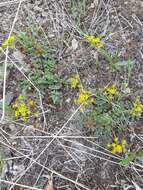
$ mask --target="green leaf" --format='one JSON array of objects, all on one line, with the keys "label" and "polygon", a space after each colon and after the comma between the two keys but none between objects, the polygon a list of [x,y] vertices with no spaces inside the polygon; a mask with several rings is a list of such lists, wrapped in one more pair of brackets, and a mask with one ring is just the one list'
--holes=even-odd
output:
[{"label": "green leaf", "polygon": [[143,157],[143,150],[139,150],[136,154],[136,157]]},{"label": "green leaf", "polygon": [[60,84],[58,85],[49,85],[49,87],[48,88],[52,90],[57,90],[61,89],[61,85]]},{"label": "green leaf", "polygon": [[133,161],[134,161],[136,157],[136,153],[129,153],[129,155],[120,162],[119,163],[120,165],[127,166]]},{"label": "green leaf", "polygon": [[53,91],[50,97],[51,97],[54,104],[59,104],[61,101],[61,94],[57,91]]}]

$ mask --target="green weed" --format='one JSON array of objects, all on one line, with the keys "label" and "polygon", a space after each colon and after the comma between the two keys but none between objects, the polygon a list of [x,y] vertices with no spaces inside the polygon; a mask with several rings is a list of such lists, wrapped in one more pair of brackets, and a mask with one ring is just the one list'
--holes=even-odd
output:
[{"label": "green weed", "polygon": [[[61,102],[61,90],[63,83],[63,79],[56,74],[54,70],[55,70],[58,65],[58,61],[54,55],[54,51],[50,45],[48,40],[47,39],[39,29],[28,28],[25,32],[19,32],[17,36],[17,47],[21,49],[27,56],[30,61],[30,63],[32,67],[32,71],[28,75],[31,81],[33,81],[36,86],[41,90],[44,92],[48,90],[48,94],[50,99],[52,99],[53,103],[57,104]],[[30,86],[28,81],[22,81],[22,83],[25,87],[25,89],[30,89]]]},{"label": "green weed", "polygon": [[136,152],[130,152],[127,156],[127,157],[123,159],[120,163],[120,165],[127,166],[132,162],[136,160],[137,159],[143,158],[143,150],[140,150]]}]

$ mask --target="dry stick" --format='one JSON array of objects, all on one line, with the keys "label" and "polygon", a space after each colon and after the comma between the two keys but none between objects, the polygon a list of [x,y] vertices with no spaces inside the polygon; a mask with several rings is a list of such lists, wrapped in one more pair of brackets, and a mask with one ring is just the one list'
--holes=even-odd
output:
[{"label": "dry stick", "polygon": [[120,27],[122,30],[120,31],[123,31],[122,34],[123,39],[126,40],[126,35],[125,37],[124,29],[119,18],[119,16],[117,12],[117,10],[114,6],[114,10],[117,17],[117,19],[119,23]]},{"label": "dry stick", "polygon": [[[14,1],[9,1],[0,3],[0,7],[12,4],[15,4],[16,2],[16,4],[20,2],[19,0],[12,0]],[[21,2],[24,2],[26,0],[21,0]]]},{"label": "dry stick", "polygon": [[[9,48],[7,45],[6,51],[5,53],[2,49],[2,52],[5,54],[6,58],[5,56],[4,69],[4,75],[3,90],[3,94],[2,109],[2,116],[0,122],[2,123],[5,117],[5,108],[6,94],[6,81],[7,73],[8,59]],[[8,39],[9,40],[13,31],[15,24],[17,20],[19,11],[21,6],[22,0],[20,0],[19,3],[17,10],[12,26],[9,34]]]},{"label": "dry stick", "polygon": [[78,165],[80,169],[81,167],[79,163],[78,163],[69,151],[65,148],[61,142],[57,139],[58,144],[60,144],[64,150],[72,159],[72,161],[73,159],[77,166]]},{"label": "dry stick", "polygon": [[[108,161],[109,162],[116,164],[120,166],[121,166],[120,163],[107,159],[100,156],[94,155],[85,151],[79,150],[75,148],[70,147],[65,145],[62,145],[70,149],[74,149],[76,151],[81,153],[81,152],[89,155],[93,157]],[[133,165],[143,168],[143,166],[140,164],[131,162],[133,163],[131,164],[135,164]],[[143,170],[139,169],[135,169],[138,171],[142,172]],[[127,167],[132,169],[132,166],[129,166]],[[96,150],[95,149],[95,151],[96,151]]]},{"label": "dry stick", "polygon": [[[37,161],[40,157],[47,149],[50,145],[57,137],[60,133],[65,127],[74,116],[78,111],[81,107],[83,105],[81,104],[75,111],[68,120],[63,126],[57,133],[54,138],[50,141],[42,151],[37,157],[37,158],[33,160],[33,161],[24,172],[24,174],[23,173],[21,175],[16,181],[16,184],[18,180],[19,181],[23,175],[29,170],[36,161],[37,163]],[[13,186],[9,189],[10,190],[14,187]]]},{"label": "dry stick", "polygon": [[93,32],[91,31],[93,27],[93,25],[94,27],[99,20],[100,22],[100,20],[103,16],[104,12],[107,11],[107,7],[110,1],[111,0],[108,0],[107,5],[106,3],[106,7],[104,4],[105,8],[102,12],[100,16],[99,14],[98,18],[97,15],[102,5],[102,1],[101,0],[97,10],[95,8],[93,15],[92,20],[90,24],[89,28],[87,32],[89,33]]},{"label": "dry stick", "polygon": [[[84,188],[82,189],[90,190],[90,189],[86,187],[82,184],[74,181],[75,180],[70,179],[59,173],[51,169],[50,169],[47,167],[36,161],[36,159],[33,159],[19,151],[15,148],[10,146],[5,143],[1,141],[0,142],[0,143],[6,146],[20,154],[24,156],[36,164],[42,167],[46,170],[48,170],[48,171],[53,173],[53,174],[57,175],[63,179],[64,179],[74,184],[79,185],[77,186]],[[12,182],[13,185],[16,183]]]},{"label": "dry stick", "polygon": [[[15,185],[16,185],[23,188],[34,190],[44,190],[42,189],[33,187],[20,184],[16,183]],[[14,183],[10,181],[0,179],[0,183],[1,182],[8,184],[13,185]]]},{"label": "dry stick", "polygon": [[1,136],[3,136],[3,138],[8,142],[6,143],[10,144],[9,140],[6,138],[4,134],[0,131]]},{"label": "dry stick", "polygon": [[[33,83],[25,74],[17,65],[18,64],[14,63],[14,61],[7,55],[8,58],[11,62],[22,74],[28,81],[36,90],[38,92],[40,101],[40,105],[44,119],[44,126],[48,126],[47,125],[45,114],[43,105],[42,100],[42,96],[40,91]],[[4,50],[1,48],[2,52],[5,54]]]},{"label": "dry stick", "polygon": [[118,157],[104,152],[91,148],[82,144],[78,142],[78,143],[74,141],[64,139],[62,140],[67,141],[73,143],[73,142],[80,146],[95,152],[97,152],[104,155],[117,159],[120,160],[122,159]]},{"label": "dry stick", "polygon": [[[89,142],[94,145],[97,146],[102,149],[111,154],[112,152],[104,147],[103,147],[100,145],[87,139],[84,139],[88,142]],[[122,158],[118,155],[116,155],[116,158],[118,159]]]},{"label": "dry stick", "polygon": [[52,138],[57,137],[55,138],[60,139],[63,138],[61,139],[66,138],[83,139],[95,139],[98,137],[93,137],[79,136],[70,136],[66,135],[68,136],[64,135],[58,136],[54,135],[51,135],[47,136],[13,136],[9,137],[12,139],[27,138],[37,138],[35,139],[39,138],[38,139],[43,138],[47,139],[45,138]]},{"label": "dry stick", "polygon": [[80,150],[76,148],[71,147],[66,145],[62,145],[72,150],[74,150],[80,153],[83,153],[91,156],[95,158],[100,158],[98,159],[104,160],[110,162],[114,164],[121,165],[119,163],[108,159],[102,157],[97,155],[95,155],[91,153],[81,150]]},{"label": "dry stick", "polygon": [[[38,182],[40,177],[44,170],[43,166],[41,170],[42,171],[40,171],[35,183],[34,183],[33,187],[37,185]],[[48,158],[46,158],[44,162],[44,167],[46,165]]]}]

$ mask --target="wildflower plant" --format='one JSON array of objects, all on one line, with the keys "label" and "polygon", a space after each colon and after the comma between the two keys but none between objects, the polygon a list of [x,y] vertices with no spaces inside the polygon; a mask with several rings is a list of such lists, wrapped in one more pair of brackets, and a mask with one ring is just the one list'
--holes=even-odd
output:
[{"label": "wildflower plant", "polygon": [[[42,31],[38,28],[34,27],[34,30],[32,26],[30,28],[29,26],[25,32],[19,32],[17,35],[17,45],[16,43],[17,48],[22,50],[27,56],[28,54],[28,60],[30,63],[32,67],[32,72],[29,72],[28,75],[31,81],[41,90],[45,93],[48,94],[49,100],[50,102],[52,100],[54,104],[58,104],[62,102],[61,93],[61,91],[64,81],[59,75],[55,73],[55,71],[58,65],[58,62],[54,54],[54,50],[49,43],[48,39],[43,35]],[[25,81],[20,82],[25,88],[26,90],[30,89],[29,82]]]},{"label": "wildflower plant", "polygon": [[123,166],[127,166],[132,162],[136,160],[142,160],[143,156],[143,150],[141,149],[136,152],[129,152],[127,156],[120,161],[119,164]]},{"label": "wildflower plant", "polygon": [[118,137],[115,137],[113,143],[109,143],[107,146],[109,150],[111,150],[112,153],[117,154],[122,154],[126,152],[127,151],[126,146],[127,144],[126,139],[122,139],[120,143]]},{"label": "wildflower plant", "polygon": [[81,83],[79,75],[76,75],[74,76],[69,79],[70,81],[71,88],[75,89],[76,87],[79,90],[78,97],[74,99],[74,103],[79,106],[81,105],[80,109],[83,113],[85,107],[88,106],[92,106],[96,102],[94,97],[92,96],[92,92],[88,90],[85,89]]},{"label": "wildflower plant", "polygon": [[[106,87],[95,89],[94,88],[93,93],[84,89],[85,88],[79,88],[79,93],[78,97],[74,101],[76,105],[78,105],[82,104],[81,108],[82,112],[84,110],[84,115],[85,119],[84,120],[86,124],[86,120],[92,122],[92,125],[97,133],[100,135],[107,134],[111,134],[114,129],[121,131],[122,130],[129,125],[130,117],[131,117],[129,109],[131,104],[131,102],[129,101],[125,103],[124,100],[128,95],[127,94],[123,94],[115,85],[111,85],[111,86],[104,88]],[[91,108],[90,109],[83,109],[87,106]]]},{"label": "wildflower plant", "polygon": [[131,110],[130,111],[131,115],[134,117],[140,118],[143,112],[143,105],[139,99],[138,97],[135,101],[134,103],[133,101],[133,106]]},{"label": "wildflower plant", "polygon": [[2,42],[2,47],[5,48],[8,46],[12,47],[10,48],[15,48],[16,37],[17,36],[13,35],[12,36],[11,35],[9,39],[4,39],[3,44]]},{"label": "wildflower plant", "polygon": [[24,101],[26,100],[24,98],[21,94],[16,100],[14,104],[12,106],[13,112],[14,110],[14,115],[16,119],[21,118],[23,122],[24,120],[24,122],[26,121],[28,116],[32,116],[33,114],[33,107],[34,109],[36,105],[35,103],[32,99],[28,99],[28,101]]},{"label": "wildflower plant", "polygon": [[80,85],[80,79],[79,75],[76,75],[72,77],[68,80],[70,80],[71,88],[73,88],[74,89],[79,87]]},{"label": "wildflower plant", "polygon": [[113,101],[111,100],[118,94],[118,90],[116,86],[114,85],[110,86],[105,88],[105,93],[107,96],[109,100],[109,101]]},{"label": "wildflower plant", "polygon": [[84,38],[86,41],[90,43],[91,47],[95,47],[95,48],[99,49],[103,47],[104,47],[105,43],[104,45],[104,42],[102,42],[100,37],[96,37],[92,35],[85,35]]},{"label": "wildflower plant", "polygon": [[93,106],[91,105],[95,104],[96,101],[94,97],[92,97],[92,93],[91,92],[87,90],[82,87],[81,86],[79,90],[79,94],[78,99],[77,97],[74,101],[76,105],[81,105],[80,110],[83,111],[86,106]]}]

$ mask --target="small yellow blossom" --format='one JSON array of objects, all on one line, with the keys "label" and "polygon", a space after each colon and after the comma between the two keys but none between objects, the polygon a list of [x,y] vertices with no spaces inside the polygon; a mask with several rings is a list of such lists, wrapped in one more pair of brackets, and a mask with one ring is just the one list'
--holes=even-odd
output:
[{"label": "small yellow blossom", "polygon": [[112,86],[105,88],[105,93],[110,101],[113,101],[111,100],[115,97],[114,96],[118,94],[118,90],[115,85],[112,85]]},{"label": "small yellow blossom", "polygon": [[118,144],[114,147],[113,146],[112,153],[116,153],[114,154],[118,153],[118,154],[122,153],[122,145]]},{"label": "small yellow blossom", "polygon": [[74,88],[74,89],[79,87],[80,83],[80,79],[79,75],[75,75],[74,77],[70,78],[71,87]]},{"label": "small yellow blossom", "polygon": [[115,85],[113,85],[111,86],[106,88],[105,91],[106,93],[113,96],[117,94],[118,91]]},{"label": "small yellow blossom", "polygon": [[15,117],[18,118],[20,113],[18,113],[20,112],[16,110],[15,113]]},{"label": "small yellow blossom", "polygon": [[126,152],[126,144],[127,144],[125,139],[122,139],[121,143],[119,143],[119,141],[117,137],[115,137],[114,140],[114,142],[110,144],[109,142],[107,145],[107,146],[111,151],[112,153],[117,154],[121,154]]},{"label": "small yellow blossom", "polygon": [[115,137],[114,140],[115,143],[118,143],[118,137]]},{"label": "small yellow blossom", "polygon": [[34,101],[31,99],[29,99],[28,103],[26,103],[23,97],[23,96],[20,95],[16,100],[14,104],[13,103],[12,107],[14,111],[15,117],[17,118],[22,117],[20,118],[24,121],[26,121],[26,118],[31,115],[32,115],[32,111],[30,106],[33,106],[34,105]]},{"label": "small yellow blossom", "polygon": [[99,49],[105,45],[104,42],[101,41],[99,37],[96,37],[92,35],[86,35],[85,34],[84,39],[89,42],[92,46],[98,49]]},{"label": "small yellow blossom", "polygon": [[141,115],[143,112],[143,105],[140,101],[138,97],[134,103],[133,102],[133,107],[130,112],[132,115],[132,116],[137,117],[141,117]]},{"label": "small yellow blossom", "polygon": [[82,88],[84,87],[80,88],[80,93],[78,98],[76,100],[75,98],[75,103],[78,105],[82,104],[81,108],[80,109],[82,112],[84,107],[93,104],[91,103],[95,103],[95,98],[91,97],[89,97],[93,94],[91,92],[84,89]]},{"label": "small yellow blossom", "polygon": [[28,102],[30,106],[34,106],[35,104],[35,102],[31,99],[29,99]]},{"label": "small yellow blossom", "polygon": [[125,139],[122,139],[122,143],[121,141],[122,145],[126,145],[126,143],[127,143]]},{"label": "small yellow blossom", "polygon": [[15,45],[15,43],[14,45],[16,38],[16,36],[11,36],[10,38],[5,40],[2,44],[2,47],[5,48],[8,46],[13,47],[14,49]]}]

